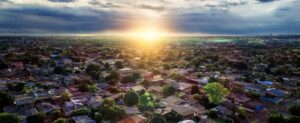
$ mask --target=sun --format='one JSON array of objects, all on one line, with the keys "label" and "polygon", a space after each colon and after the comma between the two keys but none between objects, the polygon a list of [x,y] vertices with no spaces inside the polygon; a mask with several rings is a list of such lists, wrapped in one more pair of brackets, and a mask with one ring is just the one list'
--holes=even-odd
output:
[{"label": "sun", "polygon": [[128,32],[130,33],[128,34],[133,40],[141,42],[157,42],[161,40],[166,36],[167,36],[167,34],[164,30],[157,28],[138,28],[140,29],[136,29]]},{"label": "sun", "polygon": [[146,31],[137,32],[135,36],[136,37],[140,40],[143,41],[150,42],[157,41],[161,39],[163,35],[162,32],[155,30],[144,30]]}]

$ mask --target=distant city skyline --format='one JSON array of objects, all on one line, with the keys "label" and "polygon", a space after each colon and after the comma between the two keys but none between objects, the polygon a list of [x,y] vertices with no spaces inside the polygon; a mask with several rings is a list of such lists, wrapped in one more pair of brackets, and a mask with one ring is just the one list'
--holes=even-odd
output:
[{"label": "distant city skyline", "polygon": [[137,31],[141,30],[147,33],[148,30],[174,35],[259,35],[272,34],[276,35],[281,34],[300,34],[300,19],[299,12],[300,0],[150,0],[60,0],[0,0],[0,35],[11,34],[40,35],[113,35],[132,34]]}]

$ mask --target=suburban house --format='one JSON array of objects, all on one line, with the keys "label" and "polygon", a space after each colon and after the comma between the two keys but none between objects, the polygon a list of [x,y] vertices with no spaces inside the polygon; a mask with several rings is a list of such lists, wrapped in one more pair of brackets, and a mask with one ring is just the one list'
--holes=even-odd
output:
[{"label": "suburban house", "polygon": [[269,88],[271,89],[267,89],[263,96],[260,97],[260,100],[263,101],[275,104],[278,104],[283,101],[286,94],[283,90],[276,89],[274,88]]},{"label": "suburban house", "polygon": [[184,118],[185,119],[187,119],[192,118],[196,116],[202,115],[206,112],[205,111],[198,107],[196,108],[189,105],[175,105],[172,109],[172,111],[176,112],[178,114]]},{"label": "suburban house", "polygon": [[262,85],[267,86],[272,86],[273,84],[273,82],[272,81],[264,80],[264,81],[257,79],[257,81],[256,82]]},{"label": "suburban house", "polygon": [[135,114],[133,115],[129,115],[117,122],[118,123],[146,123],[147,119],[147,118],[141,115]]},{"label": "suburban house", "polygon": [[91,118],[86,115],[82,115],[80,116],[73,116],[72,119],[75,123],[95,123],[97,122],[91,119]]},{"label": "suburban house", "polygon": [[264,110],[265,108],[265,106],[261,103],[257,101],[253,100],[252,101],[248,101],[248,102],[242,104],[242,105],[247,111],[252,112],[260,112]]}]

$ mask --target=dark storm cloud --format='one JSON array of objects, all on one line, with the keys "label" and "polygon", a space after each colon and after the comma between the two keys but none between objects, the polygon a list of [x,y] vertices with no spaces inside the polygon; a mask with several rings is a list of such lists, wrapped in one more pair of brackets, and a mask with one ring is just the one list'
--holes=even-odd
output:
[{"label": "dark storm cloud", "polygon": [[266,2],[272,2],[277,0],[257,0],[257,1],[265,3]]},{"label": "dark storm cloud", "polygon": [[227,13],[207,13],[203,14],[199,13],[201,14],[183,14],[173,15],[172,19],[172,23],[176,23],[176,28],[183,31],[184,32],[188,32],[192,33],[197,32],[202,32],[212,34],[227,34],[246,35],[250,35],[267,34],[272,33],[277,34],[285,34],[288,32],[300,32],[300,24],[296,21],[298,20],[292,20],[288,18],[284,19],[285,20],[277,21],[271,20],[263,22],[259,21],[251,21],[237,15],[235,15]]},{"label": "dark storm cloud", "polygon": [[[200,0],[208,2],[205,4],[199,4],[197,0],[189,0],[185,2],[195,2],[187,5],[180,5],[170,0],[162,0],[165,4],[160,4],[148,2],[135,4],[129,1],[121,2],[114,0],[107,1],[93,0],[86,1],[87,5],[80,5],[69,7],[65,6],[65,4],[58,4],[61,6],[53,7],[43,4],[37,4],[35,3],[23,5],[19,3],[6,0],[0,0],[0,34],[13,32],[30,34],[67,33],[71,34],[75,33],[91,33],[109,30],[114,30],[118,31],[127,28],[125,26],[136,21],[131,18],[131,14],[140,13],[140,10],[146,10],[153,11],[158,16],[162,16],[165,23],[173,29],[173,27],[180,32],[193,33],[226,34],[254,34],[285,33],[290,32],[300,33],[300,19],[298,15],[300,2],[296,0],[291,4],[285,3],[282,0],[278,1],[284,3],[278,6],[276,0],[254,0],[249,2],[217,0],[217,3],[211,2],[211,0]],[[77,0],[48,0],[54,2],[73,2]],[[265,11],[264,6],[269,7],[271,11]],[[137,19],[143,20],[143,17]],[[169,6],[177,6],[173,8]],[[4,5],[3,9],[1,5]]]},{"label": "dark storm cloud", "polygon": [[77,0],[49,0],[47,1],[54,2],[75,2]]},{"label": "dark storm cloud", "polygon": [[[0,20],[0,26],[2,29],[0,33],[16,32],[19,33],[88,33],[100,31],[117,28],[122,28],[121,22],[116,22],[117,20],[113,18],[118,15],[111,14],[106,12],[100,11],[91,15],[79,15],[60,10],[52,9],[48,8],[34,7],[25,7],[21,9],[8,9],[0,11],[0,18],[5,18]],[[73,10],[68,10],[71,11]]]}]

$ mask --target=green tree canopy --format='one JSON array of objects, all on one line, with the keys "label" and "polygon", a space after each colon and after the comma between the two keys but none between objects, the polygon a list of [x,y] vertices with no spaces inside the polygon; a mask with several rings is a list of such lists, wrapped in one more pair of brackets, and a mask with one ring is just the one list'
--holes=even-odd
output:
[{"label": "green tree canopy", "polygon": [[54,121],[51,123],[68,123],[67,119],[63,118],[59,118]]},{"label": "green tree canopy", "polygon": [[20,119],[17,115],[8,113],[0,113],[0,123],[20,123]]},{"label": "green tree canopy", "polygon": [[138,104],[139,102],[139,96],[135,91],[131,90],[127,92],[124,97],[124,103],[128,106],[133,106]]},{"label": "green tree canopy", "polygon": [[222,102],[224,100],[225,96],[226,96],[230,93],[229,92],[224,86],[219,83],[214,82],[212,83],[208,83],[208,84],[204,86],[204,89],[208,98],[211,103],[218,104]]},{"label": "green tree canopy", "polygon": [[99,79],[100,73],[101,71],[101,67],[99,65],[95,64],[91,64],[89,65],[88,65],[85,71],[86,73],[95,79]]},{"label": "green tree canopy", "polygon": [[0,111],[2,111],[5,106],[12,105],[14,102],[14,98],[5,92],[0,92],[0,109],[1,107]]},{"label": "green tree canopy", "polygon": [[170,64],[167,63],[163,64],[164,71],[165,70],[170,70],[171,68]]},{"label": "green tree canopy", "polygon": [[5,69],[7,69],[9,66],[7,62],[8,61],[2,60],[0,60],[0,70]]},{"label": "green tree canopy", "polygon": [[289,107],[289,112],[293,115],[300,117],[300,104],[296,104]]},{"label": "green tree canopy", "polygon": [[88,86],[88,90],[93,93],[95,93],[98,89],[96,85],[97,84],[92,84]]},{"label": "green tree canopy", "polygon": [[199,87],[197,85],[193,85],[191,88],[191,94],[198,94],[199,92]]},{"label": "green tree canopy", "polygon": [[88,115],[90,112],[90,110],[86,108],[80,108],[76,109],[71,112],[71,116],[75,116],[84,115]]},{"label": "green tree canopy", "polygon": [[64,101],[69,101],[71,96],[73,95],[68,91],[66,91],[64,92],[61,94],[60,93],[60,98]]},{"label": "green tree canopy", "polygon": [[109,76],[108,75],[105,79],[106,81],[119,80],[120,76],[118,72],[114,71],[112,71]]},{"label": "green tree canopy", "polygon": [[151,110],[152,110],[155,105],[154,99],[152,95],[148,92],[143,93],[140,97],[139,102],[139,106],[140,110],[144,111]]},{"label": "green tree canopy", "polygon": [[135,81],[139,79],[141,77],[140,73],[135,72],[135,73],[132,74],[132,76]]},{"label": "green tree canopy", "polygon": [[283,116],[283,115],[275,111],[273,111],[269,114],[268,123],[285,123],[286,121]]},{"label": "green tree canopy", "polygon": [[119,69],[120,69],[124,68],[123,63],[121,61],[117,61],[116,63],[115,61],[115,67]]},{"label": "green tree canopy", "polygon": [[170,85],[165,85],[164,87],[163,85],[162,92],[165,97],[170,96],[175,94],[176,90],[175,88]]},{"label": "green tree canopy", "polygon": [[154,115],[150,118],[149,123],[167,123],[167,122],[164,117],[158,114],[152,114]]},{"label": "green tree canopy", "polygon": [[115,121],[125,115],[125,113],[124,109],[120,106],[116,105],[114,100],[109,98],[105,98],[103,102],[99,108],[100,112],[102,115],[104,120],[111,121]]},{"label": "green tree canopy", "polygon": [[290,116],[289,118],[288,116],[287,123],[300,123],[300,117],[298,116]]},{"label": "green tree canopy", "polygon": [[141,84],[145,87],[149,87],[151,84],[152,83],[148,80],[144,80]]},{"label": "green tree canopy", "polygon": [[121,83],[125,84],[126,83],[135,83],[135,79],[131,76],[126,76],[122,78]]},{"label": "green tree canopy", "polygon": [[10,89],[8,90],[17,91],[22,91],[24,89],[25,85],[25,83],[24,82],[21,82],[17,83],[11,83],[7,84],[7,87]]},{"label": "green tree canopy", "polygon": [[43,123],[44,122],[45,114],[43,113],[39,113],[39,114],[31,116],[28,116],[26,120],[27,120],[27,123]]},{"label": "green tree canopy", "polygon": [[56,66],[55,68],[54,66],[53,73],[58,74],[68,75],[68,74],[72,72],[69,68],[58,66]]},{"label": "green tree canopy", "polygon": [[97,123],[101,123],[103,118],[102,114],[98,112],[96,112],[94,118],[94,119],[96,122]]}]

